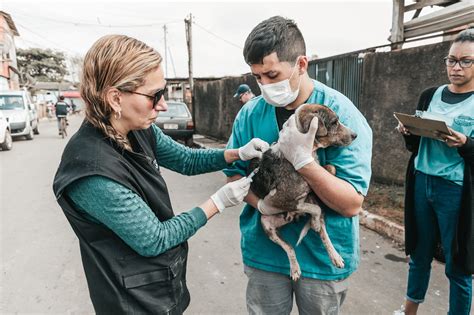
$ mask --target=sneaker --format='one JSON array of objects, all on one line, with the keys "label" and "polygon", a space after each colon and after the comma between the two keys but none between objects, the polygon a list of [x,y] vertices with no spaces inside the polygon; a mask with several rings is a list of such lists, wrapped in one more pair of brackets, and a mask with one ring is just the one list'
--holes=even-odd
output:
[{"label": "sneaker", "polygon": [[401,305],[400,309],[399,310],[395,310],[393,313],[393,315],[404,315],[405,313],[405,309],[404,305]]}]

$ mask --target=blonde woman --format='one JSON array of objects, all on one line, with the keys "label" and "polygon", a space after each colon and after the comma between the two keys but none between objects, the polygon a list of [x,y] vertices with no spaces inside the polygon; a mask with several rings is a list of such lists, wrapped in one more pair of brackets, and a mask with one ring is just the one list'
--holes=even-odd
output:
[{"label": "blonde woman", "polygon": [[162,58],[156,50],[135,39],[120,35],[111,35],[100,38],[85,55],[81,86],[81,93],[86,105],[86,118],[79,130],[71,139],[65,149],[54,182],[53,188],[57,199],[79,240],[83,264],[93,305],[97,313],[154,313],[181,314],[187,307],[190,299],[186,284],[187,240],[212,217],[226,208],[241,203],[248,191],[250,182],[247,178],[225,185],[201,205],[179,215],[174,215],[166,185],[160,171],[160,166],[188,175],[199,174],[223,169],[236,160],[248,160],[259,156],[269,145],[260,139],[254,139],[237,150],[195,150],[184,147],[163,134],[153,123],[160,111],[166,111],[167,105],[163,97],[166,84],[161,65]]}]

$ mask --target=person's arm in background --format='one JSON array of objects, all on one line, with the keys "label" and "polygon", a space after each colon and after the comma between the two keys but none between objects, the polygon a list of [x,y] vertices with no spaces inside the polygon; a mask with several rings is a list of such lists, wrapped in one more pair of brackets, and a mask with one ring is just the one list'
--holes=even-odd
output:
[{"label": "person's arm in background", "polygon": [[222,170],[230,164],[238,160],[249,160],[256,157],[261,157],[261,154],[269,147],[268,143],[256,138],[238,148],[222,150],[223,149],[192,149],[178,143],[162,132],[158,127],[153,125],[153,129],[156,137],[157,156],[159,164],[164,167],[185,175],[193,175]]},{"label": "person's arm in background", "polygon": [[246,178],[234,183],[225,185],[206,201],[199,206],[165,221],[161,222],[141,197],[126,187],[108,178],[100,176],[90,176],[78,180],[70,185],[66,191],[67,196],[71,199],[77,209],[83,212],[90,220],[104,224],[140,255],[149,257],[158,255],[188,239],[212,217],[226,208],[241,203],[250,186],[250,181]]}]

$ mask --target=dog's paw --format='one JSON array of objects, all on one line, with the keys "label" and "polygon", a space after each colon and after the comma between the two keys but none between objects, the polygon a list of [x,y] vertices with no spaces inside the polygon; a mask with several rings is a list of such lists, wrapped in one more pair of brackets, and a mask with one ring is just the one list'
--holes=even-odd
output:
[{"label": "dog's paw", "polygon": [[312,220],[311,223],[311,227],[316,233],[320,233],[321,231],[321,224],[319,220]]},{"label": "dog's paw", "polygon": [[324,165],[323,168],[325,168],[330,174],[335,175],[336,175],[336,170],[335,166],[328,164],[326,165]]},{"label": "dog's paw", "polygon": [[292,264],[291,268],[291,272],[290,270],[292,280],[295,281],[296,281],[300,278],[301,274],[301,271],[299,265],[293,266]]},{"label": "dog's paw", "polygon": [[337,253],[336,254],[336,255],[332,257],[331,258],[332,263],[338,268],[344,268],[344,261],[342,257]]}]

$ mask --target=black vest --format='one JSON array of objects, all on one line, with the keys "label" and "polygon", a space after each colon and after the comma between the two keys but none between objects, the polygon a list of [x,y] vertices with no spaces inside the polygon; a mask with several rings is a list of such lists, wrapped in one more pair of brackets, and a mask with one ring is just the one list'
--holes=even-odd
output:
[{"label": "black vest", "polygon": [[156,144],[152,128],[128,133],[134,153],[120,149],[115,142],[105,136],[88,122],[84,122],[77,133],[70,140],[63,153],[62,159],[54,180],[53,189],[59,203],[79,240],[82,259],[92,302],[97,313],[124,314],[182,314],[189,304],[190,298],[186,283],[187,242],[175,247],[156,257],[143,257],[134,251],[106,226],[92,222],[75,209],[72,202],[64,192],[67,186],[76,180],[87,176],[98,175],[107,177],[127,187],[139,195],[150,207],[160,221],[168,220],[174,216],[166,184],[161,175],[155,154]]}]

